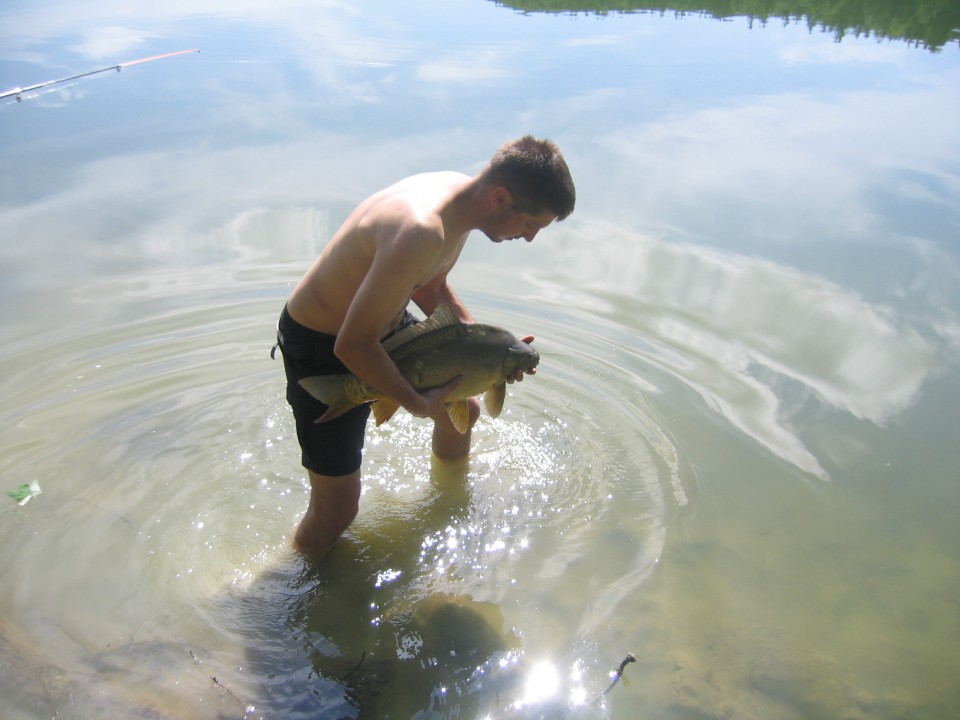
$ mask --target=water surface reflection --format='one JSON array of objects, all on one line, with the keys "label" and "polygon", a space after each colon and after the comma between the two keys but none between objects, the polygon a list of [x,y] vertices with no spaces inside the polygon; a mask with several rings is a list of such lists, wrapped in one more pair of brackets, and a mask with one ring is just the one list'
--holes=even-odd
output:
[{"label": "water surface reflection", "polygon": [[[2,73],[21,84],[132,57],[197,45],[199,56],[146,65],[0,108],[5,174],[0,178],[1,444],[6,487],[38,481],[44,494],[0,512],[0,690],[11,717],[636,717],[944,717],[956,706],[958,547],[955,422],[960,303],[955,241],[958,217],[957,61],[952,44],[936,54],[901,43],[833,37],[801,27],[671,16],[525,16],[482,0],[438,4],[247,3],[240,6],[12,5],[3,16]],[[543,359],[538,377],[513,389],[500,419],[481,418],[470,464],[440,472],[430,459],[425,425],[402,414],[369,435],[362,515],[348,540],[319,568],[293,555],[288,540],[308,497],[277,364],[268,360],[275,318],[293,283],[359,197],[405,174],[440,167],[472,172],[505,137],[528,131],[555,137],[565,149],[583,194],[576,215],[527,246],[470,242],[453,280],[478,318],[535,336]],[[631,650],[638,656],[609,696],[609,671]]]},{"label": "water surface reflection", "polygon": [[[810,396],[839,411],[881,425],[910,405],[926,382],[944,368],[941,354],[959,327],[954,323],[938,328],[939,342],[931,342],[901,319],[825,279],[759,259],[721,253],[700,247],[661,243],[611,227],[600,233],[604,241],[587,247],[564,233],[553,248],[558,255],[557,271],[528,274],[542,298],[580,309],[582,322],[595,324],[602,318],[631,318],[619,334],[604,326],[602,334],[638,357],[667,371],[694,389],[714,411],[778,456],[815,476],[826,478],[825,472],[792,427]],[[575,268],[576,289],[568,289],[574,278],[558,268]]]}]

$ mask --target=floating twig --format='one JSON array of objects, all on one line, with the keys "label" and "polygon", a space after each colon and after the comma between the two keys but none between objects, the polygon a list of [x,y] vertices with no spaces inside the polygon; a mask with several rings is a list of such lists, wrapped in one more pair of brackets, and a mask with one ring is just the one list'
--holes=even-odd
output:
[{"label": "floating twig", "polygon": [[340,682],[343,683],[357,670],[358,670],[363,663],[367,654],[365,650],[364,650],[361,655],[360,659],[356,665],[340,679]]},{"label": "floating twig", "polygon": [[607,695],[619,681],[627,664],[637,661],[634,653],[628,653],[626,657],[621,662],[617,668],[611,673],[613,679],[609,686],[600,694],[603,696]]}]

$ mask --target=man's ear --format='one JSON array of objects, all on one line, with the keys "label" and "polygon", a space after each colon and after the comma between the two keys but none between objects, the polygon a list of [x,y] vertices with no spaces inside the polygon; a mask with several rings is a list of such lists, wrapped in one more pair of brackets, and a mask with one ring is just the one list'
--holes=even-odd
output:
[{"label": "man's ear", "polygon": [[512,199],[509,189],[504,186],[496,186],[491,195],[495,208],[499,210],[508,206]]}]

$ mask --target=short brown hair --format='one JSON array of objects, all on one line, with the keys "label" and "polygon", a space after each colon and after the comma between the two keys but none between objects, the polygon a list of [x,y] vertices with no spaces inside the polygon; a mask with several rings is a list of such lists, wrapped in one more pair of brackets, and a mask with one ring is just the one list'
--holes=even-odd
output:
[{"label": "short brown hair", "polygon": [[576,196],[574,184],[568,167],[557,145],[552,141],[527,135],[506,143],[498,149],[482,173],[488,182],[506,187],[511,193],[514,208],[519,212],[538,214],[549,210],[559,220],[563,220],[573,212]]}]

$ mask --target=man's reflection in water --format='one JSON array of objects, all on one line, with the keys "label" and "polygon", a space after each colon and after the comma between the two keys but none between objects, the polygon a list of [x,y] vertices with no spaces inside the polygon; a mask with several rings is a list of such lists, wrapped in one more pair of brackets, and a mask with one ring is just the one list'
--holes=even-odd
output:
[{"label": "man's reflection in water", "polygon": [[495,654],[517,648],[518,640],[505,632],[499,606],[436,589],[431,568],[423,567],[420,554],[425,538],[440,533],[469,513],[468,460],[444,461],[434,458],[425,498],[385,509],[383,518],[373,509],[374,523],[359,522],[324,559],[314,565],[295,552],[259,576],[250,587],[230,597],[223,613],[232,614],[247,645],[247,671],[262,697],[252,703],[265,718],[282,712],[285,718],[310,717],[354,718],[411,717],[433,705],[457,702],[457,693],[474,671]]}]

